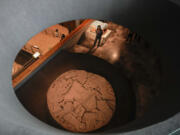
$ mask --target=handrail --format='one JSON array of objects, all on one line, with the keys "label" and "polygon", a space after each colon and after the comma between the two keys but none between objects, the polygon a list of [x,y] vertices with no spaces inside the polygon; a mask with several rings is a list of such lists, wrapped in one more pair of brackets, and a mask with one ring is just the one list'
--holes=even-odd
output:
[{"label": "handrail", "polygon": [[87,19],[85,20],[76,28],[68,35],[61,41],[56,45],[49,51],[45,54],[43,55],[31,65],[27,68],[25,70],[12,80],[12,83],[14,89],[22,80],[23,80],[29,75],[40,65],[44,62],[57,51],[61,48],[64,44],[65,43],[78,32],[85,26],[94,20],[90,19]]}]

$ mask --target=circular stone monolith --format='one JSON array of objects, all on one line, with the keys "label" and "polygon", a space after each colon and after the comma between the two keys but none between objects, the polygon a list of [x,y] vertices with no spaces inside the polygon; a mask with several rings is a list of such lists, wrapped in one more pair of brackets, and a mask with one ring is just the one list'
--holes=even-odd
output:
[{"label": "circular stone monolith", "polygon": [[109,82],[105,78],[93,73],[87,72],[84,70],[70,70],[60,75],[57,79],[53,81],[47,92],[47,102],[49,111],[54,120],[64,128],[73,132],[88,132],[93,131],[102,127],[108,124],[112,117],[115,111],[116,101],[114,92]]}]

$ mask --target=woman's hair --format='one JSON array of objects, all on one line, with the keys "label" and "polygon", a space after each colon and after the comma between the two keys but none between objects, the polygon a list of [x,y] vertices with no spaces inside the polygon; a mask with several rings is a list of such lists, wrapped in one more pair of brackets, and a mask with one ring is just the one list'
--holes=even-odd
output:
[{"label": "woman's hair", "polygon": [[101,25],[99,25],[98,24],[97,29],[101,29]]}]

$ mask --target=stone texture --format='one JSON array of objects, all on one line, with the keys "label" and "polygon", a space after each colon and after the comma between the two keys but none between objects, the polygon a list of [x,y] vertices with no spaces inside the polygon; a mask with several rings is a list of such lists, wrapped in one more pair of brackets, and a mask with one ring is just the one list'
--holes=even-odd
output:
[{"label": "stone texture", "polygon": [[48,90],[47,95],[47,102],[50,113],[55,121],[63,127],[68,130],[75,132],[86,132],[93,131],[102,127],[106,125],[111,119],[115,110],[115,95],[111,86],[108,81],[107,81],[102,77],[98,75],[82,70],[71,70],[64,73],[57,78],[51,85]]},{"label": "stone texture", "polygon": [[[107,38],[106,42],[100,47],[94,47],[92,50],[91,48],[93,45],[94,40],[85,39],[80,42],[80,44],[76,44],[73,48],[71,48],[70,52],[79,53],[84,53],[84,54],[88,53],[95,56],[105,60],[113,65],[118,68],[119,68],[123,75],[130,80],[132,89],[136,96],[136,118],[142,117],[147,110],[150,104],[153,103],[154,98],[158,96],[160,92],[160,86],[162,78],[161,67],[161,62],[160,58],[154,48],[141,37],[127,28],[112,22],[107,22],[108,24],[107,30],[108,29],[112,31],[111,35]],[[128,37],[128,33],[132,33],[132,35]]]}]

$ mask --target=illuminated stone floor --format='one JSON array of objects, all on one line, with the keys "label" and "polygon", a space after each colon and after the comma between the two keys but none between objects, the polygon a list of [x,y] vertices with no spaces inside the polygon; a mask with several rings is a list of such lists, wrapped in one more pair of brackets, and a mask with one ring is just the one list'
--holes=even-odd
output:
[{"label": "illuminated stone floor", "polygon": [[154,97],[155,97],[159,94],[161,77],[161,71],[160,60],[157,54],[146,41],[144,41],[142,37],[136,36],[137,39],[129,40],[127,39],[129,30],[126,28],[122,26],[109,22],[108,24],[108,28],[112,31],[111,35],[107,38],[106,42],[100,47],[95,46],[97,47],[92,48],[94,41],[95,40],[90,40],[85,37],[85,36],[81,39],[79,43],[74,45],[74,47],[67,51],[69,51],[75,53],[90,54],[105,60],[121,70],[124,75],[127,78],[131,81],[132,87],[133,90],[136,96],[136,104],[137,102],[136,111],[136,117],[141,117],[146,111],[148,107],[152,102]]},{"label": "illuminated stone floor", "polygon": [[54,58],[44,67],[26,83],[20,88],[16,92],[18,97],[27,110],[39,119],[47,123],[56,127],[61,128],[51,117],[47,108],[46,96],[47,90],[50,86],[53,81],[60,75],[65,72],[69,70],[76,69],[85,70],[102,76],[108,80],[112,86],[115,92],[117,103],[116,111],[114,116],[108,125],[102,129],[109,128],[113,126],[122,125],[126,124],[136,118],[142,117],[147,110],[149,105],[158,94],[159,93],[160,75],[161,77],[160,67],[160,63],[155,51],[143,40],[137,41],[135,40],[131,42],[127,41],[127,34],[128,30],[121,26],[111,23],[108,28],[112,30],[112,33],[101,47],[91,49],[94,41],[93,40],[89,41],[85,38],[81,38],[79,44],[75,44],[74,47],[69,50],[63,51]]},{"label": "illuminated stone floor", "polygon": [[28,111],[39,119],[49,124],[58,128],[61,128],[52,118],[49,113],[47,105],[46,95],[48,89],[52,83],[58,76],[67,71],[74,69],[83,70],[103,76],[112,86],[114,90],[116,97],[116,110],[112,119],[108,125],[101,129],[102,130],[110,128],[113,126],[122,125],[126,124],[135,118],[135,98],[132,91],[131,91],[129,83],[127,79],[123,77],[120,71],[119,71],[113,66],[105,61],[94,56],[89,55],[85,54],[75,54],[61,51],[63,52],[60,53],[39,71],[27,82],[23,86],[18,89],[16,93],[19,99],[24,106]]}]

